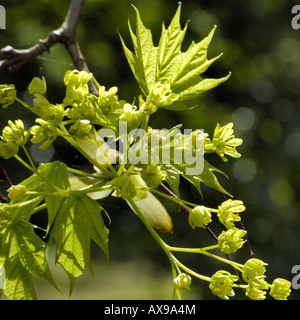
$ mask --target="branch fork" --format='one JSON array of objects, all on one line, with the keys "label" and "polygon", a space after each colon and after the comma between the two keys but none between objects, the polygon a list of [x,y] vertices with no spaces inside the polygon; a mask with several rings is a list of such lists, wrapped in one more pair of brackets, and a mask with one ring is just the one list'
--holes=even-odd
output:
[{"label": "branch fork", "polygon": [[[89,71],[88,66],[78,43],[77,43],[75,34],[77,26],[79,22],[82,10],[84,4],[84,0],[71,0],[67,14],[61,26],[57,29],[50,32],[47,38],[39,40],[37,44],[27,49],[16,49],[9,45],[1,49],[0,53],[4,56],[4,60],[0,61],[0,68],[8,67],[11,72],[17,72],[21,69],[22,65],[26,64],[28,61],[45,52],[50,52],[50,48],[57,43],[63,43],[71,58],[76,69],[80,71],[84,70]],[[98,95],[98,91],[95,83],[91,80],[89,83],[89,88],[91,93]]]}]

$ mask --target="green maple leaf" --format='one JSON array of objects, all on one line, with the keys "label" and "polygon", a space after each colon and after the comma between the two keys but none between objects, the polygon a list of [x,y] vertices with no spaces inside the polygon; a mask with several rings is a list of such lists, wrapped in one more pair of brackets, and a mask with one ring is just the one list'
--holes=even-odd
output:
[{"label": "green maple leaf", "polygon": [[83,270],[88,266],[91,270],[90,253],[90,241],[92,240],[103,250],[108,260],[108,231],[104,224],[101,214],[103,208],[94,200],[88,196],[84,195],[78,196],[71,196],[65,200],[58,213],[50,232],[56,243],[56,261],[62,266],[69,276],[70,282],[70,295],[72,291],[76,280],[81,275]]},{"label": "green maple leaf", "polygon": [[129,29],[134,49],[134,53],[129,49],[120,35],[121,40],[125,54],[135,77],[144,95],[148,96],[152,88],[156,83],[169,84],[171,89],[177,96],[177,101],[170,106],[165,106],[169,109],[190,108],[191,106],[185,106],[182,101],[196,98],[200,94],[217,86],[228,79],[229,75],[225,77],[217,79],[205,79],[199,76],[214,62],[221,56],[221,54],[214,58],[207,60],[207,51],[216,27],[215,26],[208,36],[198,43],[192,42],[186,53],[181,51],[181,47],[187,28],[187,24],[181,30],[180,21],[181,4],[180,2],[177,11],[168,28],[163,24],[162,29],[161,36],[158,47],[154,47],[151,31],[143,25],[138,9],[133,6],[136,12],[136,35],[133,31],[129,22]]},{"label": "green maple leaf", "polygon": [[32,272],[46,280],[54,286],[58,290],[48,265],[46,257],[43,251],[44,243],[35,233],[32,225],[24,221],[19,221],[9,228],[7,229],[2,229],[0,233],[0,247],[1,251],[0,256],[0,262],[5,268],[6,276],[4,292],[8,299],[13,300],[27,300],[36,299],[36,295],[31,272]]},{"label": "green maple leaf", "polygon": [[202,173],[198,175],[189,175],[185,174],[186,168],[190,166],[191,165],[183,164],[177,164],[173,165],[174,169],[178,171],[182,177],[189,181],[192,185],[193,184],[200,194],[202,196],[201,186],[201,182],[209,187],[214,189],[231,197],[231,195],[222,187],[215,174],[215,172],[222,174],[226,176],[222,171],[216,168],[210,164],[205,160],[204,161],[204,165]]}]

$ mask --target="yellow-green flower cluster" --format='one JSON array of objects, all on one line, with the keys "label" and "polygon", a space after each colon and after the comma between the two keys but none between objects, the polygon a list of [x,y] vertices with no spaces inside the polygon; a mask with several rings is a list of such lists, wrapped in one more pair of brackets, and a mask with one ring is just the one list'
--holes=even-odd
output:
[{"label": "yellow-green flower cluster", "polygon": [[212,142],[208,139],[205,145],[205,152],[215,152],[221,157],[224,162],[229,160],[224,156],[226,155],[230,156],[234,158],[238,158],[242,155],[236,151],[236,147],[242,144],[243,140],[235,137],[233,133],[234,133],[233,126],[233,122],[221,127],[218,123],[215,129]]},{"label": "yellow-green flower cluster", "polygon": [[263,260],[252,258],[254,259],[250,259],[245,263],[242,274],[243,279],[248,283],[248,285],[246,289],[246,294],[250,299],[257,300],[261,300],[265,299],[266,293],[267,288],[268,290],[268,284],[265,280],[265,275],[264,275],[266,271],[265,265],[268,265],[262,261]]},{"label": "yellow-green flower cluster", "polygon": [[115,126],[123,113],[127,113],[124,120],[129,120],[126,118],[134,118],[135,112],[134,114],[127,105],[124,109],[125,101],[118,99],[117,93],[118,89],[117,87],[113,87],[108,90],[105,89],[105,86],[101,86],[97,83],[98,89],[98,96],[89,93],[88,82],[93,79],[93,75],[85,71],[80,71],[75,70],[71,71],[67,71],[64,78],[64,82],[66,86],[66,95],[63,101],[63,105],[66,107],[65,114],[69,119],[75,120],[86,120],[90,121],[90,124],[96,124],[104,126]]},{"label": "yellow-green flower cluster", "polygon": [[85,71],[71,70],[73,71],[69,70],[65,73],[64,79],[64,83],[66,86],[66,96],[63,102],[66,106],[70,105],[75,107],[81,105],[87,98],[88,92],[89,94],[88,82],[92,79],[93,75],[92,74]]},{"label": "yellow-green flower cluster", "polygon": [[259,259],[252,258],[248,260],[245,264],[243,268],[242,275],[243,279],[249,284],[246,288],[246,294],[250,299],[257,300],[264,300],[266,296],[266,290],[271,288],[270,295],[274,298],[278,300],[285,300],[289,295],[291,291],[291,282],[284,279],[278,278],[273,281],[272,285],[270,285],[266,282],[265,277],[266,268],[264,267],[268,264]]}]

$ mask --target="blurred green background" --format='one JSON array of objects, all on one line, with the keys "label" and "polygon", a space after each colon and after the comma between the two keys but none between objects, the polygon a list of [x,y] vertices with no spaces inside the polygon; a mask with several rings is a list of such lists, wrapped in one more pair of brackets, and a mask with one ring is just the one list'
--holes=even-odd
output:
[{"label": "blurred green background", "polygon": [[[231,71],[232,75],[227,82],[199,98],[198,108],[188,111],[172,111],[161,110],[153,116],[151,124],[153,128],[169,128],[183,122],[185,128],[203,129],[212,136],[216,124],[234,123],[236,136],[245,139],[239,150],[242,154],[242,158],[224,163],[214,156],[207,156],[207,160],[225,172],[230,178],[219,177],[223,185],[235,198],[244,201],[247,211],[241,214],[256,256],[268,263],[267,275],[269,282],[279,276],[292,281],[291,268],[300,263],[300,108],[300,30],[293,30],[291,9],[297,2],[285,0],[237,0],[233,1],[201,0],[182,0],[182,27],[189,20],[189,25],[183,49],[187,48],[192,40],[199,41],[217,24],[217,29],[209,51],[210,59],[223,51],[223,56],[205,74],[211,77],[223,77]],[[169,264],[166,257],[135,216],[120,200],[106,199],[103,205],[110,214],[112,222],[110,226],[110,266],[106,268],[104,255],[92,245],[94,276],[87,270],[78,281],[71,299],[167,299],[172,297],[172,284]],[[127,44],[131,44],[127,24],[129,17],[134,25],[135,16],[131,3],[138,7],[145,25],[152,30],[155,44],[159,39],[162,20],[168,25],[177,8],[178,2],[167,0],[86,0],[81,20],[77,30],[77,37],[90,69],[100,83],[108,88],[115,85],[119,86],[119,97],[130,102],[140,93],[122,50],[117,31],[121,33]],[[36,1],[0,1],[6,8],[6,30],[0,30],[0,48],[9,45],[19,49],[31,46],[39,39],[46,38],[50,31],[59,27],[68,8],[69,1],[50,0]],[[12,74],[5,70],[0,70],[0,83],[14,83],[19,92],[19,96],[27,102],[31,99],[25,91],[33,76],[45,76],[48,84],[48,98],[52,103],[60,102],[64,96],[63,76],[66,70],[73,68],[70,58],[62,45],[56,44],[51,50],[24,66],[19,73]],[[168,243],[180,246],[199,247],[214,243],[204,231],[198,229],[194,231],[188,226],[187,219],[174,205],[166,204],[174,221],[174,235],[162,235]],[[59,159],[71,166],[87,167],[85,161],[65,143],[58,141],[43,154],[34,146],[29,149],[37,162]],[[58,293],[42,280],[36,279],[39,299],[68,299],[68,280],[59,267],[53,265],[54,275],[64,295]],[[222,201],[221,195],[203,186],[204,202],[191,186],[184,184],[181,193],[187,199],[204,205],[217,207]],[[198,272],[210,275],[224,266],[202,256],[178,255],[187,265],[195,268]],[[4,127],[9,119],[25,119],[28,125],[33,123],[33,117],[20,107],[16,106],[1,110],[0,128]],[[191,288],[183,297],[190,299],[215,299],[205,282],[193,280]],[[13,182],[18,183],[29,174],[15,160],[1,161]],[[248,257],[246,245],[240,253],[232,258],[244,262]],[[0,191],[4,192],[8,186],[1,172]],[[300,290],[292,290],[291,299],[300,299]],[[35,223],[45,224],[45,217]],[[237,291],[236,299],[243,298]]]}]

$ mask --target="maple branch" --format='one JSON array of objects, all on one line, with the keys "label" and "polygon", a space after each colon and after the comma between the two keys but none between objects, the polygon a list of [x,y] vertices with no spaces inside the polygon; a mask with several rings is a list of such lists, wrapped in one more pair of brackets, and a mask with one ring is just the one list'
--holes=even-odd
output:
[{"label": "maple branch", "polygon": [[[13,185],[12,182],[9,177],[0,160],[0,168],[4,175],[7,181],[10,185],[11,186]],[[1,202],[7,202],[9,201],[7,197],[5,197],[0,191],[0,198]]]},{"label": "maple branch", "polygon": [[[57,43],[63,43],[72,60],[75,67],[79,70],[89,70],[85,59],[81,51],[79,44],[77,43],[75,35],[77,26],[79,22],[84,2],[84,0],[71,0],[71,2],[65,19],[59,28],[50,32],[47,38],[39,40],[37,44],[27,49],[23,49],[19,50],[14,48],[11,46],[6,46],[0,50],[5,59],[0,62],[0,68],[8,67],[11,72],[18,72],[23,64],[25,64],[31,59],[45,52],[45,51],[50,52],[50,48]],[[98,95],[98,91],[95,83],[91,80],[89,83],[89,88],[91,93]]]}]

